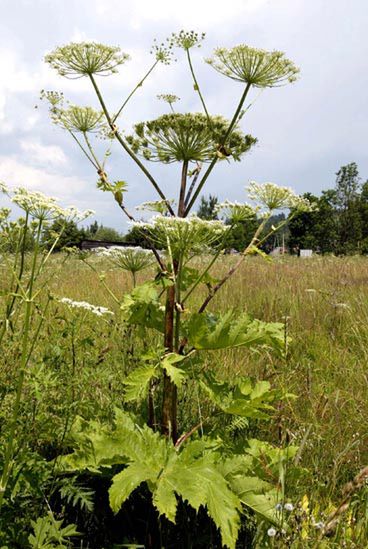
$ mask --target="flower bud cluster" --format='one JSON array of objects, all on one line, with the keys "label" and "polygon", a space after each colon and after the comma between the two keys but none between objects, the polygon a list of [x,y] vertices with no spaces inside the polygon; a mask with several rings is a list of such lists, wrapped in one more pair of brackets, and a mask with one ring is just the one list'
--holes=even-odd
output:
[{"label": "flower bud cluster", "polygon": [[188,31],[181,30],[179,33],[172,33],[171,37],[168,40],[170,45],[178,47],[183,49],[188,50],[194,47],[201,47],[201,43],[205,38],[205,33],[198,33],[192,30]]},{"label": "flower bud cluster", "polygon": [[247,188],[248,194],[251,200],[257,202],[262,206],[266,208],[270,211],[281,209],[292,209],[300,211],[311,211],[312,207],[308,200],[298,195],[290,188],[286,187],[282,187],[270,182],[267,182],[262,184],[252,181]]},{"label": "flower bud cluster", "polygon": [[250,47],[244,44],[241,44],[230,49],[224,48],[217,48],[214,52],[213,57],[206,59],[207,63],[220,73],[234,80],[260,88],[275,87],[296,81],[299,71],[292,61],[284,57],[284,53],[279,51],[267,51],[260,49]]},{"label": "flower bud cluster", "polygon": [[239,223],[245,221],[254,217],[258,209],[253,207],[246,203],[231,202],[227,200],[222,203],[215,205],[215,211],[225,216],[227,220],[231,223]]},{"label": "flower bud cluster", "polygon": [[148,160],[169,163],[186,161],[191,162],[210,162],[216,156],[223,158],[231,157],[237,161],[258,141],[250,135],[246,135],[238,128],[234,128],[226,143],[226,155],[224,155],[224,147],[220,146],[228,130],[229,122],[221,116],[211,116],[210,125],[208,119],[203,113],[174,113],[164,115],[154,120],[139,123],[134,126],[134,133],[126,138],[135,153],[139,154]]},{"label": "flower bud cluster", "polygon": [[80,43],[71,43],[57,48],[52,52],[45,56],[45,61],[62,76],[69,78],[79,78],[84,76],[99,75],[109,75],[117,72],[117,67],[123,64],[130,58],[129,55],[121,51],[119,47],[115,47],[93,42],[82,42]]},{"label": "flower bud cluster", "polygon": [[212,221],[204,220],[194,215],[184,218],[157,215],[147,222],[134,222],[133,226],[140,230],[150,237],[157,246],[163,249],[170,249],[170,251],[176,258],[180,255],[186,255],[189,251],[194,252],[201,252],[206,247],[216,245],[223,236],[228,231],[228,227],[221,221]]}]

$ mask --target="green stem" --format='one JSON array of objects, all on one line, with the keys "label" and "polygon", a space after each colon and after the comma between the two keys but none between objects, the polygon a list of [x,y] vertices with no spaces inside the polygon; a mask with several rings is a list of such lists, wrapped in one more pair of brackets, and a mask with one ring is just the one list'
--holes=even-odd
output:
[{"label": "green stem", "polygon": [[114,124],[115,122],[131,98],[138,89],[138,88],[142,86],[144,82],[155,68],[159,61],[157,59],[155,62],[144,76],[128,96],[126,100],[125,100],[115,116],[111,119]]},{"label": "green stem", "polygon": [[102,167],[99,161],[94,152],[86,132],[83,132],[83,135],[89,150],[93,159],[94,159],[95,165],[97,170],[101,170],[102,168]]},{"label": "green stem", "polygon": [[98,167],[93,160],[89,155],[82,145],[78,139],[74,134],[74,133],[69,130],[68,130],[70,134],[76,142],[83,153],[96,169],[97,171],[98,169]]},{"label": "green stem", "polygon": [[[185,211],[185,215],[186,217],[191,210],[207,179],[211,173],[214,167],[217,162],[219,157],[216,155],[212,161],[204,174]],[[219,145],[224,146],[232,130],[236,124],[242,108],[246,98],[252,84],[247,84],[247,85],[241,97],[240,101],[232,119],[224,137]]]},{"label": "green stem", "polygon": [[4,464],[0,482],[0,509],[2,505],[9,477],[11,461],[13,456],[14,443],[21,400],[27,364],[29,360],[28,348],[30,336],[30,329],[33,300],[33,285],[37,262],[41,232],[42,222],[40,221],[38,227],[34,253],[31,272],[31,276],[26,303],[25,319],[23,329],[20,366],[16,390],[16,396],[10,426],[10,430],[7,444],[4,456]]},{"label": "green stem", "polygon": [[149,180],[159,195],[165,202],[167,206],[168,210],[171,215],[175,215],[173,210],[169,202],[159,186],[151,174],[146,168],[124,140],[121,136],[116,127],[108,111],[101,94],[93,75],[89,75],[91,81],[107,121],[110,127],[116,138],[121,145],[128,154],[134,161]]},{"label": "green stem", "polygon": [[192,63],[189,49],[187,49],[186,52],[191,74],[194,82],[194,88],[198,93],[204,110],[210,127],[212,128],[212,122],[209,114],[203,97],[197,80],[194,71]]}]

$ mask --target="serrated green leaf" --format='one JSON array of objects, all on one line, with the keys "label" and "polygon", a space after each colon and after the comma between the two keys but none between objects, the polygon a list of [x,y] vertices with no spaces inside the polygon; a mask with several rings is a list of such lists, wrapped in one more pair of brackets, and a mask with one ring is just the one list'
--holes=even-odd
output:
[{"label": "serrated green leaf", "polygon": [[164,332],[164,308],[159,301],[157,287],[156,283],[148,282],[137,287],[130,293],[125,295],[121,307],[123,319],[129,324],[139,325],[155,329],[161,332]]},{"label": "serrated green leaf", "polygon": [[151,379],[155,377],[157,369],[157,365],[148,364],[137,368],[128,375],[128,376],[123,382],[126,387],[124,398],[125,401],[128,402],[135,400],[142,400],[147,396]]},{"label": "serrated green leaf", "polygon": [[180,388],[183,382],[187,376],[186,372],[181,368],[177,367],[173,365],[183,361],[186,357],[182,355],[175,353],[167,353],[162,359],[160,364],[170,378],[173,383],[179,388]]},{"label": "serrated green leaf", "polygon": [[113,477],[112,484],[109,490],[109,500],[111,508],[116,514],[119,511],[122,505],[134,490],[142,483],[150,479],[153,473],[150,467],[146,466],[141,462],[137,463],[134,463]]},{"label": "serrated green leaf", "polygon": [[277,350],[282,351],[284,347],[284,325],[280,323],[265,322],[258,320],[253,320],[246,314],[239,314],[234,311],[230,311],[221,316],[217,316],[209,313],[194,313],[186,323],[185,327],[189,342],[195,349],[209,349],[232,348],[242,346],[268,345]]},{"label": "serrated green leaf", "polygon": [[226,413],[250,418],[263,419],[269,419],[268,411],[274,410],[270,403],[275,400],[277,393],[271,391],[268,382],[259,382],[253,388],[248,378],[239,378],[232,384],[216,380],[214,376],[209,372],[203,375],[204,379],[200,382],[201,386],[213,403]]}]

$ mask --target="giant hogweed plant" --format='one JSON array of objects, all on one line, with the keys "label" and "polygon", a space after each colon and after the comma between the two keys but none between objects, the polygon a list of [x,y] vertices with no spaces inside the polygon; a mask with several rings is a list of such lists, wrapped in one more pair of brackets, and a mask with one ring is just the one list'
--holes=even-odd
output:
[{"label": "giant hogweed plant", "polygon": [[[252,88],[271,88],[295,81],[299,69],[280,52],[269,52],[242,45],[230,49],[218,48],[207,62],[220,73],[240,83],[241,95],[231,120],[210,113],[194,69],[191,50],[201,45],[204,35],[182,31],[171,36],[166,45],[155,43],[152,49],[154,62],[119,108],[110,111],[97,77],[111,75],[129,59],[119,48],[93,43],[74,43],[56,48],[45,60],[65,78],[87,78],[96,94],[98,109],[87,106],[65,105],[63,95],[55,92],[42,92],[49,101],[52,121],[67,131],[98,174],[98,186],[102,191],[111,192],[117,204],[144,237],[156,260],[158,271],[154,279],[134,288],[121,302],[122,319],[126,324],[161,334],[161,346],[147,350],[138,367],[125,380],[125,403],[147,401],[147,410],[144,418],[117,409],[114,426],[79,420],[74,429],[75,452],[58,461],[64,470],[102,470],[119,464],[125,467],[111,479],[110,502],[112,509],[117,512],[133,491],[145,482],[152,493],[153,503],[159,514],[174,522],[179,497],[197,510],[203,505],[220,530],[224,546],[235,548],[243,506],[248,506],[260,516],[279,524],[273,505],[284,494],[275,490],[275,471],[294,449],[275,449],[255,440],[247,440],[236,449],[214,418],[220,415],[248,420],[269,419],[273,401],[279,397],[266,381],[253,384],[248,378],[238,378],[235,383],[217,380],[212,373],[205,373],[201,365],[205,351],[239,347],[268,346],[282,354],[284,343],[283,325],[250,318],[247,314],[230,310],[222,314],[208,311],[208,307],[218,292],[238,269],[249,254],[261,253],[259,246],[265,238],[266,222],[275,210],[292,208],[294,213],[310,206],[289,189],[271,183],[250,185],[248,192],[255,205],[226,202],[218,207],[226,221],[204,221],[191,213],[195,203],[217,164],[224,161],[240,161],[256,142],[255,138],[243,132],[240,126],[246,112],[245,103]],[[169,104],[170,112],[155,119],[137,123],[129,134],[120,125],[121,113],[159,63],[170,65],[175,47],[183,50],[202,113],[176,113],[173,105],[179,98],[170,93],[158,96]],[[107,164],[113,141],[117,143],[143,173],[158,195],[158,201],[144,205],[156,214],[148,221],[138,221],[123,202],[127,184],[123,181],[110,181]],[[228,272],[220,279],[214,279],[211,272],[233,229],[253,214],[255,206],[259,214],[259,225],[251,241]],[[214,413],[208,418],[199,417],[187,431],[178,422],[178,396],[189,381],[212,402]],[[150,162],[177,163],[182,168],[176,193],[168,197],[148,166]],[[207,287],[207,294],[198,308],[191,296],[200,287]],[[103,153],[92,139],[93,134],[111,141]],[[201,268],[193,267],[193,259],[199,256],[208,263]]]}]

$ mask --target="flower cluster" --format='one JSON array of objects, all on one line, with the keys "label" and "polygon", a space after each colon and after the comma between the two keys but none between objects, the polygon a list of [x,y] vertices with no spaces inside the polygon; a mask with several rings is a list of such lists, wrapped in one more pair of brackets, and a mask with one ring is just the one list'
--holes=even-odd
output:
[{"label": "flower cluster", "polygon": [[0,189],[8,195],[12,202],[35,219],[42,220],[50,220],[59,218],[63,218],[67,221],[73,221],[77,222],[82,221],[95,213],[92,210],[80,211],[73,206],[66,208],[62,208],[57,202],[57,198],[49,197],[42,193],[37,191],[31,191],[22,187],[15,188],[13,191],[8,189],[4,184]]},{"label": "flower cluster", "polygon": [[257,209],[245,203],[243,204],[236,202],[231,202],[227,200],[222,203],[215,205],[215,211],[224,215],[229,222],[234,224],[243,222],[254,217],[256,213]]},{"label": "flower cluster", "polygon": [[220,73],[233,79],[259,88],[274,87],[282,85],[296,80],[299,70],[293,62],[284,57],[284,52],[274,51],[269,52],[264,50],[250,47],[246,45],[242,44],[229,49],[225,48],[219,48],[215,50],[212,58],[206,59],[207,63]]},{"label": "flower cluster", "polygon": [[287,187],[282,187],[270,182],[260,184],[254,181],[252,181],[247,188],[249,197],[256,202],[257,202],[271,211],[279,209],[292,209],[300,211],[310,211],[312,206],[307,199],[295,194],[293,190]]},{"label": "flower cluster", "polygon": [[167,213],[168,213],[168,204],[172,205],[176,202],[172,199],[166,201],[164,200],[151,201],[147,201],[137,206],[136,207],[135,209],[139,211],[140,210],[153,211],[163,215]]},{"label": "flower cluster", "polygon": [[173,46],[170,42],[167,46],[163,43],[159,44],[155,39],[154,42],[151,48],[150,53],[154,55],[155,55],[156,61],[163,63],[165,65],[169,65],[171,62],[173,58],[173,54],[172,49]]},{"label": "flower cluster", "polygon": [[87,302],[83,301],[74,301],[69,298],[62,298],[58,300],[61,303],[65,304],[71,308],[75,308],[85,310],[90,312],[96,315],[96,316],[113,315],[114,313],[108,309],[104,307],[100,306],[95,306]]},{"label": "flower cluster", "polygon": [[55,124],[59,125],[72,132],[91,133],[99,133],[103,131],[107,131],[107,127],[102,111],[97,111],[90,107],[82,107],[75,105],[71,105],[64,109],[56,109],[52,114],[52,119]]},{"label": "flower cluster", "polygon": [[153,262],[153,255],[151,251],[140,247],[130,247],[114,247],[103,251],[101,255],[108,258],[112,264],[124,270],[134,273],[139,272],[150,266]]},{"label": "flower cluster", "polygon": [[133,226],[145,233],[160,249],[168,249],[174,258],[187,255],[190,252],[202,252],[206,247],[215,246],[222,238],[228,228],[222,221],[212,221],[204,220],[194,215],[186,218],[172,217],[167,217],[160,215],[156,215],[148,222],[134,222]]},{"label": "flower cluster", "polygon": [[134,152],[141,155],[148,160],[169,163],[186,161],[191,162],[209,162],[217,155],[221,158],[232,156],[234,160],[240,160],[241,156],[253,146],[257,140],[250,135],[245,135],[239,128],[234,128],[227,140],[226,147],[220,145],[225,137],[230,123],[221,116],[212,116],[210,125],[206,116],[201,113],[187,113],[183,114],[175,113],[164,115],[154,120],[140,123],[134,126],[134,135],[127,136],[127,140]]},{"label": "flower cluster", "polygon": [[167,103],[171,106],[171,105],[179,100],[180,100],[180,98],[174,94],[159,94],[158,96],[157,94],[157,99],[161,100]]},{"label": "flower cluster", "polygon": [[178,33],[172,33],[171,37],[168,40],[170,45],[178,47],[183,49],[188,50],[194,47],[200,47],[202,42],[205,37],[205,33],[198,33],[194,31],[186,31],[182,30]]},{"label": "flower cluster", "polygon": [[79,43],[71,43],[57,48],[52,52],[45,56],[45,61],[61,75],[70,78],[79,78],[85,76],[89,76],[96,74],[105,76],[117,72],[117,67],[123,64],[129,59],[129,55],[121,51],[119,47],[115,47],[93,42],[83,42]]}]

